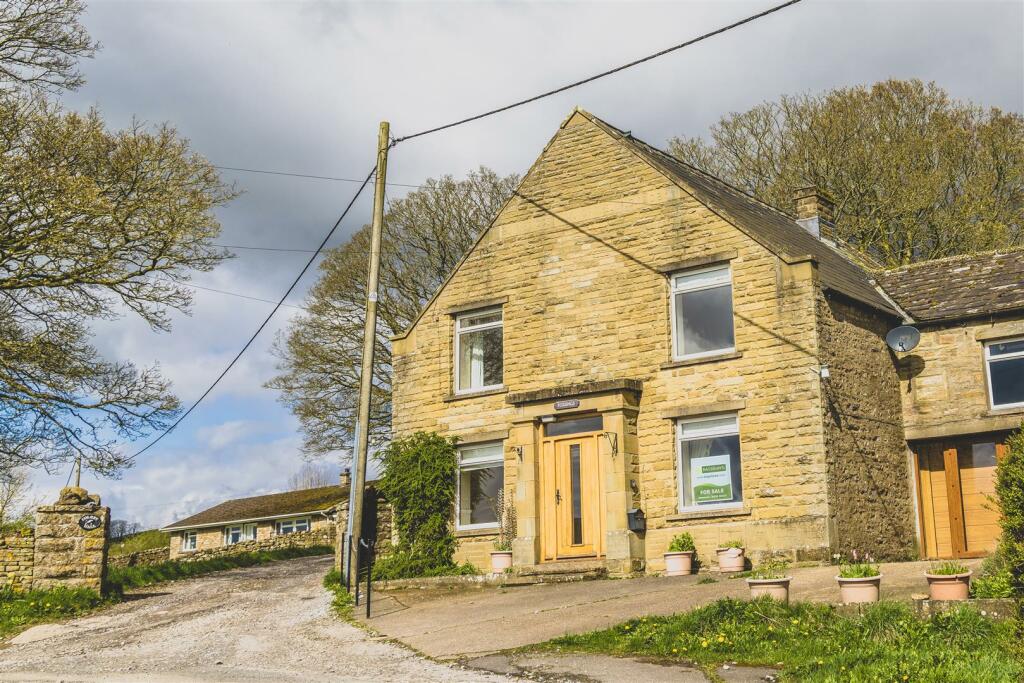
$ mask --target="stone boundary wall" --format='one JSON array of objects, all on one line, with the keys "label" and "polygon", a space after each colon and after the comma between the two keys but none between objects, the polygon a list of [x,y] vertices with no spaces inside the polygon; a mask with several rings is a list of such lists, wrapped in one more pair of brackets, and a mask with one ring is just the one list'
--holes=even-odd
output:
[{"label": "stone boundary wall", "polygon": [[20,533],[0,538],[0,588],[9,587],[19,591],[30,590],[32,581],[34,561],[34,533],[30,530]]},{"label": "stone boundary wall", "polygon": [[169,560],[169,547],[159,547],[118,556],[108,557],[108,566],[126,566],[126,567],[151,565],[158,564]]},{"label": "stone boundary wall", "polygon": [[195,562],[221,556],[253,552],[276,550],[297,547],[309,547],[319,545],[334,546],[335,536],[333,524],[324,528],[310,531],[274,536],[268,539],[242,542],[229,546],[210,548],[187,552],[177,555],[174,561],[181,562]]}]

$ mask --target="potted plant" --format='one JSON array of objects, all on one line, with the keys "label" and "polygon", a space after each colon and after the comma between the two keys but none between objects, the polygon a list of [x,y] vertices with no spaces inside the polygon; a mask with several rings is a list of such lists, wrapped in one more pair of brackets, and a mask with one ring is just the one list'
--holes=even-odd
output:
[{"label": "potted plant", "polygon": [[743,542],[739,540],[731,540],[721,544],[716,551],[719,571],[725,573],[745,571],[745,560]]},{"label": "potted plant", "polygon": [[790,581],[791,577],[786,574],[788,563],[786,559],[770,557],[758,565],[751,573],[747,581],[752,600],[764,596],[766,596],[784,603],[788,603]]},{"label": "potted plant", "polygon": [[839,573],[836,578],[840,588],[841,600],[844,604],[877,602],[879,600],[880,586],[882,575],[878,566],[872,562],[872,558],[867,555],[861,560],[854,550],[852,562],[846,563],[841,563]]},{"label": "potted plant", "polygon": [[494,550],[491,554],[491,568],[493,573],[498,574],[503,573],[512,568],[512,544],[517,532],[517,523],[515,507],[512,503],[506,505],[504,501],[504,492],[499,494],[496,506],[496,510],[499,524],[498,535],[494,542]]},{"label": "potted plant", "polygon": [[664,555],[666,569],[665,576],[687,575],[692,573],[693,563],[693,558],[695,554],[695,545],[691,533],[682,533],[674,536],[669,545],[668,550]]},{"label": "potted plant", "polygon": [[929,595],[931,600],[967,600],[969,595],[971,571],[964,564],[954,561],[945,561],[938,563],[932,564],[925,575],[929,585]]}]

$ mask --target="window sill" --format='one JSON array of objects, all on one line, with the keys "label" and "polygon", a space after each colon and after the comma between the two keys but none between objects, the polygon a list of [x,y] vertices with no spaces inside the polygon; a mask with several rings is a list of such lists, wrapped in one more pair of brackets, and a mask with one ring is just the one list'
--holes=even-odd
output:
[{"label": "window sill", "polygon": [[681,512],[668,516],[665,520],[670,522],[702,519],[749,516],[751,515],[751,508],[744,506],[742,507],[725,508],[706,510],[697,510]]},{"label": "window sill", "polygon": [[659,370],[667,370],[701,364],[710,363],[741,358],[744,354],[739,351],[732,351],[719,354],[671,361],[664,363],[659,366]]},{"label": "window sill", "polygon": [[987,417],[995,417],[1007,415],[1024,414],[1024,406],[1011,406],[1013,407],[995,408],[988,410],[983,414]]},{"label": "window sill", "polygon": [[461,393],[454,393],[447,395],[443,398],[443,402],[451,402],[461,400],[508,393],[508,387],[505,385],[502,386],[483,390]]},{"label": "window sill", "polygon": [[496,536],[499,531],[499,527],[496,526],[492,527],[487,527],[457,530],[454,534],[456,538],[467,538],[483,536]]}]

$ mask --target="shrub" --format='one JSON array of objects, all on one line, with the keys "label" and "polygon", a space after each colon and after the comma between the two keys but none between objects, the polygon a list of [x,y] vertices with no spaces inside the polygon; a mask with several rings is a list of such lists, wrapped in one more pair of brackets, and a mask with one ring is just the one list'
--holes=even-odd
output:
[{"label": "shrub", "polygon": [[678,552],[695,551],[695,545],[694,540],[691,534],[687,532],[675,535],[672,539],[668,547],[668,552]]},{"label": "shrub", "polygon": [[401,551],[379,559],[373,566],[373,580],[394,580],[410,578],[462,575],[476,575],[481,573],[474,565],[467,563],[459,565],[452,562],[444,565],[433,565],[424,558],[412,553]]},{"label": "shrub", "polygon": [[996,470],[995,497],[1001,513],[1000,523],[1002,528],[999,551],[1005,559],[1015,590],[1020,594],[1024,586],[1024,425],[1007,439],[1008,453],[998,462]]},{"label": "shrub", "polygon": [[451,570],[456,542],[452,527],[455,501],[457,468],[457,438],[443,437],[435,433],[418,432],[406,437],[394,440],[378,454],[384,471],[378,485],[381,492],[394,508],[394,523],[398,536],[398,544],[392,557],[380,559],[375,568],[375,575],[390,578],[402,578],[433,575]]}]

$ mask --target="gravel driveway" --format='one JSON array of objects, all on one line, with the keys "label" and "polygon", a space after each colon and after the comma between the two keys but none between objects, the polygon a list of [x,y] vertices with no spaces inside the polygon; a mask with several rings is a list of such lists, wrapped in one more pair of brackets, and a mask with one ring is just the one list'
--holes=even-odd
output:
[{"label": "gravel driveway", "polygon": [[329,611],[330,596],[320,584],[332,561],[328,556],[278,562],[262,566],[221,572],[205,577],[143,589],[116,606],[67,623],[36,626],[0,646],[0,681],[409,681],[498,681],[506,678],[438,664],[341,621]]}]

